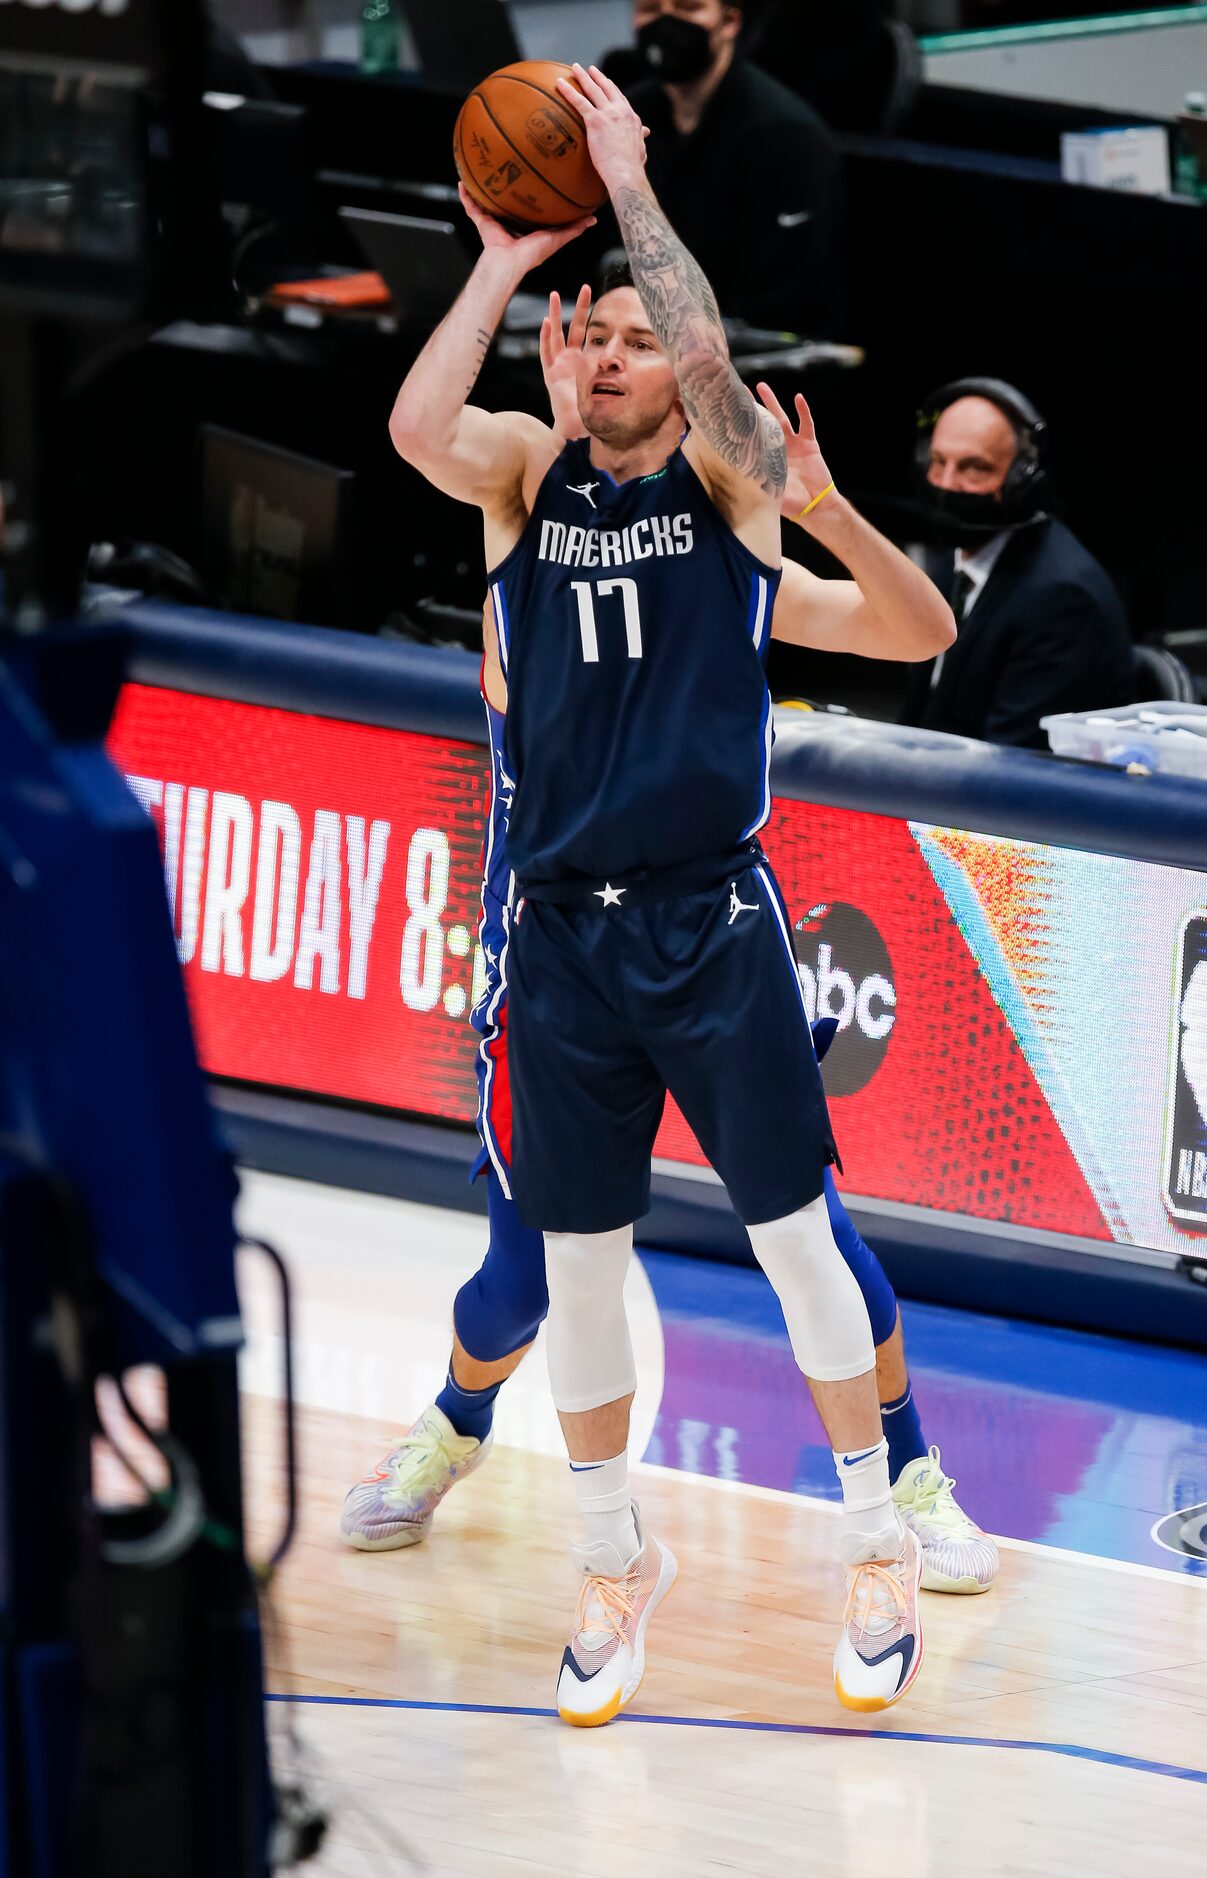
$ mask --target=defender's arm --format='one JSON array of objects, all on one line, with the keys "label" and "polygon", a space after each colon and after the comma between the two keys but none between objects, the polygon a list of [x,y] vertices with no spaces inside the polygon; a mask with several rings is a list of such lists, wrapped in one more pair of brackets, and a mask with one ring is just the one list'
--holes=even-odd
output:
[{"label": "defender's arm", "polygon": [[820,580],[792,561],[786,561],[773,617],[772,637],[803,646],[889,660],[920,661],[937,656],[955,640],[955,622],[949,606],[921,569],[866,521],[837,491],[819,447],[809,407],[802,394],[795,397],[796,425],[779,403],[769,385],[760,382],[758,395],[783,436],[787,473],[781,513],[820,542],[850,571],[851,580]]},{"label": "defender's arm", "polygon": [[826,544],[851,571],[853,579],[820,579],[795,562],[785,558],[772,621],[772,638],[814,649],[887,660],[918,662],[937,656],[954,642],[957,633],[950,609],[928,577],[845,503],[846,520],[840,521],[836,511],[827,532]]}]

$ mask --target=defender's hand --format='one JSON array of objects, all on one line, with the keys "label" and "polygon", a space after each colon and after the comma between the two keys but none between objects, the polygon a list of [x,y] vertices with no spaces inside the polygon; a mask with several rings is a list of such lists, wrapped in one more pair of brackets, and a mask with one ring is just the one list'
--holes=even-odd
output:
[{"label": "defender's hand", "polygon": [[530,272],[595,224],[595,216],[589,216],[562,228],[536,229],[525,235],[514,235],[500,222],[481,208],[461,183],[459,193],[463,208],[476,227],[486,252],[502,252],[512,261],[520,274]]},{"label": "defender's hand", "polygon": [[591,301],[591,288],[585,284],[580,290],[571,319],[568,334],[563,336],[561,298],[555,291],[550,294],[548,313],[542,323],[540,338],[540,355],[545,384],[551,403],[555,431],[567,441],[587,435],[578,409],[578,366],[584,342]]},{"label": "defender's hand", "polygon": [[[760,401],[780,426],[784,438],[787,462],[787,480],[781,503],[781,515],[792,520],[832,482],[832,477],[819,448],[810,410],[803,395],[796,393],[795,406],[798,423],[796,428],[768,384],[760,381],[756,388]],[[800,525],[810,533],[815,518],[821,524],[832,497],[832,492]]]},{"label": "defender's hand", "polygon": [[584,121],[591,159],[601,179],[609,190],[630,184],[641,177],[644,169],[646,132],[639,117],[619,88],[595,65],[588,70],[577,63],[573,65],[574,83],[564,77],[558,80],[559,92]]}]

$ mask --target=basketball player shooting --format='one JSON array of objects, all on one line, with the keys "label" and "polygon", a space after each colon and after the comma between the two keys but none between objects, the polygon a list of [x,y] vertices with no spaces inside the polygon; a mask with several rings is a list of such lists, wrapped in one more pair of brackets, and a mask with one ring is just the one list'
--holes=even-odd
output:
[{"label": "basketball player shooting", "polygon": [[[505,838],[514,789],[504,748],[507,699],[490,597],[484,608],[483,696],[488,722],[491,786],[483,856],[482,915],[483,989],[470,1018],[475,1030],[481,1148],[470,1178],[485,1178],[490,1239],[481,1266],[456,1294],[447,1381],[410,1428],[346,1495],[339,1524],[345,1541],[363,1551],[395,1551],[422,1542],[445,1495],[490,1457],[496,1398],[529,1349],[548,1310],[543,1237],[520,1220],[511,1191],[511,1119],[507,1053],[507,955],[513,895]],[[895,1504],[923,1547],[922,1590],[972,1595],[989,1590],[998,1572],[998,1549],[958,1504],[938,1448],[928,1446],[906,1362],[900,1314],[891,1283],[849,1215],[828,1167],[824,1194],[836,1241],[864,1296],[873,1333],[881,1419]],[[771,636],[796,644],[898,660],[927,659],[951,643],[951,616],[934,587],[889,544],[865,535],[853,556],[860,578],[818,581],[797,563],[785,561],[772,617]],[[559,296],[553,292],[541,333],[541,361],[557,434],[563,443],[587,436],[579,413],[578,374],[591,306],[591,290],[582,288],[565,333]],[[797,396],[795,427],[765,385],[759,393],[782,425],[789,471],[780,514],[794,520],[828,481],[806,402]],[[806,532],[825,530],[830,518],[824,505],[798,524]],[[820,1060],[836,1026],[830,1018],[813,1028]],[[615,271],[609,281],[632,285],[627,269]]]},{"label": "basketball player shooting", "polygon": [[[578,68],[563,92],[584,119],[592,157],[618,215],[636,285],[604,295],[593,309],[579,369],[579,407],[587,438],[562,450],[552,430],[523,414],[489,414],[466,403],[497,322],[522,278],[576,230],[514,237],[473,210],[485,248],[468,286],[407,377],[391,419],[395,446],[437,486],[482,508],[507,706],[505,749],[516,788],[506,846],[519,900],[510,935],[514,1191],[522,1219],[545,1233],[551,1378],[586,1528],[579,1601],[558,1681],[559,1713],[581,1726],[607,1721],[632,1698],[643,1674],[646,1624],[676,1575],[670,1550],[643,1530],[629,1491],[626,1444],[635,1377],[622,1293],[634,1219],[647,1209],[650,1154],[668,1087],[721,1177],[780,1298],[794,1350],[829,1434],[843,1495],[848,1595],[835,1657],[835,1690],[847,1707],[883,1709],[911,1686],[923,1657],[917,1598],[922,1549],[895,1511],[881,1431],[869,1313],[831,1232],[823,1190],[825,1167],[836,1158],[781,897],[756,838],[770,811],[771,712],[762,664],[779,575],[779,507],[788,474],[783,431],[733,373],[712,290],[663,217],[644,177],[640,120],[603,74]],[[809,499],[846,511],[831,485]]]}]

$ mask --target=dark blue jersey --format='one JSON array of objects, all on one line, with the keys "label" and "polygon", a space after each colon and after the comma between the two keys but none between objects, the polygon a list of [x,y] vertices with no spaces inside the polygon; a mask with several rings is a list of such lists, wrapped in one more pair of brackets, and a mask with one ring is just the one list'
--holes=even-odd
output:
[{"label": "dark blue jersey", "polygon": [[587,440],[569,444],[543,480],[520,542],[490,576],[501,659],[508,687],[505,745],[508,772],[517,782],[507,838],[507,861],[521,886],[578,877],[619,878],[726,853],[762,826],[770,812],[771,707],[763,668],[779,571],[763,564],[737,540],[679,447],[660,472],[619,484],[591,465]]}]

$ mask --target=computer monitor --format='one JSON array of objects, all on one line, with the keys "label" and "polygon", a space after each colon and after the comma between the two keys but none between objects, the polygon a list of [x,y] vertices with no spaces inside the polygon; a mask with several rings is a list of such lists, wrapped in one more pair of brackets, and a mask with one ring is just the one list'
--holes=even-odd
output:
[{"label": "computer monitor", "polygon": [[403,0],[403,8],[412,36],[424,80],[431,87],[463,96],[491,72],[523,58],[504,0]]},{"label": "computer monitor", "polygon": [[430,328],[443,318],[469,277],[472,263],[454,224],[354,207],[342,207],[339,216],[368,260],[386,282],[401,321]]},{"label": "computer monitor", "polygon": [[358,624],[349,616],[355,584],[350,577],[353,473],[210,424],[200,427],[202,466],[202,526],[199,559],[204,577],[224,606],[234,611],[302,622],[336,625]]}]

